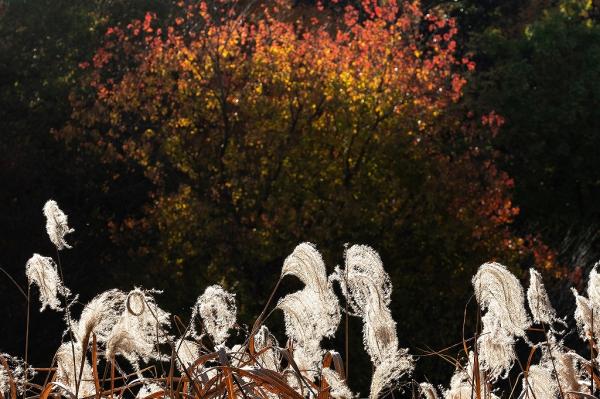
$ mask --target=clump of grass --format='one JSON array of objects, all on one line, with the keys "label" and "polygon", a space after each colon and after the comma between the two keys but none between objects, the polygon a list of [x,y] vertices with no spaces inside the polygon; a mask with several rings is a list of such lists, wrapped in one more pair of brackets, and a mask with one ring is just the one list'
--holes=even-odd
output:
[{"label": "clump of grass", "polygon": [[[78,318],[72,317],[78,300],[64,284],[59,251],[71,248],[64,237],[74,230],[69,227],[67,217],[55,201],[49,200],[44,207],[48,236],[57,249],[56,259],[36,254],[27,262],[26,273],[30,284],[39,287],[41,312],[48,308],[63,313],[66,326],[63,342],[57,350],[52,366],[43,370],[48,374],[44,385],[33,384],[35,370],[22,361],[4,354],[0,359],[0,397],[33,396],[43,399],[58,395],[74,398],[166,397],[203,398],[239,397],[250,398],[349,398],[357,396],[349,390],[342,357],[335,350],[322,347],[322,339],[336,335],[342,316],[340,302],[333,289],[336,280],[340,283],[355,316],[363,317],[366,348],[375,365],[374,384],[370,397],[378,397],[384,388],[390,392],[397,388],[399,380],[411,371],[413,360],[404,349],[399,349],[395,327],[389,308],[391,284],[375,251],[365,246],[351,247],[346,254],[346,271],[328,276],[322,257],[313,244],[301,243],[285,261],[280,278],[299,278],[305,285],[304,289],[288,294],[273,304],[276,287],[262,312],[243,341],[230,346],[230,330],[236,326],[236,297],[217,285],[209,286],[193,305],[187,325],[159,307],[156,297],[159,292],[151,289],[135,288],[129,292],[113,289],[99,294],[83,307]],[[264,323],[273,310],[283,311],[288,342],[282,347]],[[376,277],[363,271],[372,267],[378,268]],[[366,283],[373,292],[365,292]]]},{"label": "clump of grass", "polygon": [[[49,201],[44,207],[49,238],[56,247],[56,260],[35,253],[24,269],[30,284],[38,287],[42,312],[47,308],[63,313],[66,326],[62,341],[49,368],[34,368],[27,363],[27,346],[24,360],[0,353],[0,399],[23,397],[41,399],[63,396],[70,398],[226,398],[351,398],[360,396],[349,389],[343,357],[333,348],[323,348],[323,339],[337,334],[342,318],[357,317],[363,320],[363,344],[374,365],[369,397],[375,398],[405,394],[413,398],[436,399],[492,399],[503,397],[543,399],[594,398],[600,384],[598,370],[599,318],[594,315],[600,307],[600,277],[595,266],[591,273],[586,298],[574,291],[577,308],[575,316],[581,337],[589,344],[591,356],[588,360],[563,345],[567,324],[554,311],[539,273],[532,269],[526,297],[518,279],[505,267],[497,263],[484,263],[472,280],[478,307],[479,325],[473,337],[462,339],[462,358],[454,359],[446,353],[450,348],[434,353],[457,366],[447,388],[409,380],[416,359],[399,345],[395,323],[390,312],[392,283],[377,252],[368,246],[356,245],[345,249],[345,268],[337,267],[329,277],[323,260],[315,245],[301,243],[284,262],[281,275],[263,310],[241,342],[231,343],[230,330],[236,327],[237,307],[234,294],[217,285],[207,287],[191,309],[188,323],[160,308],[157,299],[159,291],[139,287],[127,292],[115,289],[100,293],[81,309],[78,319],[73,316],[78,300],[64,284],[59,251],[71,248],[65,241],[65,235],[72,232],[65,215],[54,201]],[[288,342],[282,346],[265,324],[273,311],[283,311]],[[297,278],[305,285],[302,289],[274,301],[276,291],[283,278]],[[530,353],[526,363],[519,362],[515,347],[519,340],[530,346]],[[518,377],[510,385],[510,392],[500,392],[499,384],[518,368]],[[533,332],[543,332],[545,339],[534,342],[528,335]],[[44,384],[33,383],[35,374],[46,374]],[[338,283],[345,301],[341,303],[333,288]],[[525,306],[526,298],[531,314],[531,319]]]}]

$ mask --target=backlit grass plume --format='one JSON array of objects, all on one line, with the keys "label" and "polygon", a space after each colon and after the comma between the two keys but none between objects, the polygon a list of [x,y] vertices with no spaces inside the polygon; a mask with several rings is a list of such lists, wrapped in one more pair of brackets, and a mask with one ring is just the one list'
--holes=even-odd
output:
[{"label": "backlit grass plume", "polygon": [[170,327],[170,315],[159,307],[152,295],[155,291],[136,288],[128,293],[124,300],[125,308],[108,334],[106,342],[106,359],[110,360],[117,355],[121,355],[131,363],[138,370],[140,360],[146,362],[152,359],[161,360],[166,357],[159,351],[159,345],[169,342],[170,337],[168,331]]},{"label": "backlit grass plume", "polygon": [[180,338],[182,339],[177,340],[175,344],[175,349],[177,356],[177,365],[181,372],[185,372],[182,370],[187,370],[197,360],[199,356],[199,345],[195,342],[189,339]]},{"label": "backlit grass plume", "polygon": [[530,284],[527,293],[527,300],[535,323],[542,323],[551,326],[554,322],[558,320],[555,309],[553,308],[546,290],[543,283],[541,274],[531,267],[530,272]]},{"label": "backlit grass plume", "polygon": [[254,342],[257,360],[258,362],[263,368],[274,371],[280,371],[281,359],[281,355],[277,349],[279,345],[276,338],[272,335],[267,327],[263,325],[255,335],[254,338]]},{"label": "backlit grass plume", "polygon": [[291,255],[287,257],[284,263],[281,276],[291,275],[300,279],[306,285],[302,290],[292,293],[279,300],[277,307],[283,311],[287,335],[295,346],[294,359],[300,368],[310,380],[314,380],[320,368],[319,364],[324,354],[321,344],[323,338],[333,336],[338,326],[341,316],[338,300],[332,288],[332,283],[328,281],[324,262],[320,254],[311,243],[302,243],[296,247]]},{"label": "backlit grass plume", "polygon": [[302,243],[296,247],[291,255],[285,259],[281,275],[283,277],[287,275],[295,276],[301,280],[305,285],[304,289],[295,294],[300,295],[301,299],[312,304],[316,313],[311,314],[311,320],[314,324],[315,333],[323,337],[328,337],[333,335],[337,329],[341,318],[338,298],[333,291],[331,282],[328,281],[325,265],[320,253],[317,250],[315,246],[309,243]]},{"label": "backlit grass plume", "polygon": [[330,387],[330,394],[332,398],[337,399],[350,399],[354,397],[354,394],[350,390],[347,385],[345,381],[338,372],[330,368],[323,368],[322,373],[322,377],[326,380]]},{"label": "backlit grass plume", "polygon": [[452,377],[450,383],[450,387],[444,393],[444,399],[465,399],[469,398],[492,399],[500,399],[492,391],[490,384],[486,384],[485,373],[479,368],[475,358],[475,354],[471,351],[468,355],[468,362],[463,366],[459,366]]},{"label": "backlit grass plume", "polygon": [[104,343],[109,339],[113,329],[126,309],[127,294],[120,290],[116,289],[111,289],[100,294],[94,298],[84,306],[80,316],[79,321],[75,322],[75,336],[79,342],[89,340],[90,334],[95,333],[98,343]]},{"label": "backlit grass plume", "polygon": [[383,268],[383,264],[378,254],[370,247],[362,245],[354,245],[347,250],[345,256],[345,270],[337,269],[336,274],[333,278],[340,282],[344,294],[354,314],[363,318],[363,342],[375,368],[371,383],[370,398],[377,398],[381,392],[403,376],[411,372],[413,368],[413,360],[406,349],[399,348],[396,332],[396,324],[392,317],[389,307],[391,300],[392,285],[388,275]]},{"label": "backlit grass plume", "polygon": [[94,379],[92,373],[92,369],[88,359],[85,356],[86,352],[82,350],[79,346],[73,345],[69,341],[60,346],[55,355],[55,361],[57,365],[57,369],[55,378],[60,387],[68,394],[74,394],[78,392],[78,397],[87,397],[93,395],[95,391]]},{"label": "backlit grass plume", "polygon": [[478,341],[480,352],[480,359],[482,367],[487,370],[492,380],[505,376],[511,368],[516,358],[514,346],[516,337],[526,337],[526,330],[531,324],[525,308],[523,289],[517,278],[504,266],[498,263],[484,263],[472,280],[476,298],[481,310],[486,312],[482,318],[482,331]]},{"label": "backlit grass plume", "polygon": [[49,257],[45,257],[35,253],[26,263],[26,274],[29,284],[34,284],[39,288],[41,305],[40,312],[48,307],[54,310],[62,310],[61,306],[61,302],[58,295],[68,296],[70,292],[63,284],[58,272],[56,263]]},{"label": "backlit grass plume", "polygon": [[74,230],[68,226],[68,217],[59,207],[55,200],[48,200],[43,208],[43,212],[46,218],[46,227],[47,233],[51,241],[57,248],[59,250],[66,248],[72,248],[66,241],[64,237],[68,234],[74,232]]},{"label": "backlit grass plume", "polygon": [[[230,329],[235,325],[237,309],[235,302],[235,295],[228,292],[218,285],[214,285],[206,288],[205,292],[198,298],[193,309],[192,318],[193,322],[197,317],[201,318],[203,325],[215,344],[220,345],[228,338]],[[192,326],[192,334],[197,337],[194,323]]]}]

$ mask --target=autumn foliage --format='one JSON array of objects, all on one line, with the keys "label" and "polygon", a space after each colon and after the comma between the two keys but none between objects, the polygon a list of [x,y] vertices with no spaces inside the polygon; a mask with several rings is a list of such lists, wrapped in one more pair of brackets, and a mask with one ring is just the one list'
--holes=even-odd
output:
[{"label": "autumn foliage", "polygon": [[[79,65],[87,73],[81,89],[72,94],[72,121],[57,134],[72,144],[99,155],[107,165],[116,163],[143,174],[150,186],[144,211],[113,219],[109,224],[114,240],[130,247],[130,255],[149,272],[164,273],[193,292],[210,280],[236,286],[242,298],[274,283],[268,278],[251,281],[241,277],[272,270],[293,244],[310,238],[327,252],[342,242],[365,242],[381,251],[397,286],[394,303],[405,308],[400,333],[419,330],[434,345],[457,333],[440,326],[456,326],[468,288],[468,278],[482,259],[497,258],[512,264],[540,259],[547,268],[554,264],[552,251],[539,245],[534,237],[520,239],[509,230],[518,209],[511,201],[512,180],[497,167],[489,142],[504,120],[495,113],[468,116],[460,105],[463,87],[476,65],[458,54],[455,21],[441,13],[424,13],[418,2],[381,2],[364,0],[359,6],[346,5],[341,18],[320,6],[293,6],[291,2],[181,2],[171,18],[159,20],[154,14],[107,30],[104,43],[92,59]],[[417,309],[429,309],[439,323],[428,326]],[[240,311],[256,312],[260,303]],[[122,172],[111,177],[119,181]]]}]

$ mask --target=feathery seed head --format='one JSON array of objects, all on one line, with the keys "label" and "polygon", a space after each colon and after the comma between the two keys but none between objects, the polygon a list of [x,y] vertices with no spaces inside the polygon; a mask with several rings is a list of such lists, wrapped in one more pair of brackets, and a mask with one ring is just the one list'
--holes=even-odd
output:
[{"label": "feathery seed head", "polygon": [[[444,399],[465,399],[478,397],[476,390],[474,388],[473,382],[475,381],[474,376],[474,353],[470,352],[468,361],[464,368],[458,368],[455,372],[451,379],[449,390],[444,391]],[[488,390],[488,386],[485,382],[485,376],[480,367],[479,370],[479,378],[481,382],[480,388],[479,397],[489,399],[500,399],[495,394]]]},{"label": "feathery seed head", "polygon": [[572,291],[575,297],[576,305],[576,309],[574,315],[582,340],[595,339],[600,327],[600,319],[593,310],[593,306],[590,300],[581,295],[578,294],[576,290],[572,287]]},{"label": "feathery seed head", "polygon": [[327,290],[327,281],[325,265],[321,255],[313,244],[304,242],[298,245],[291,254],[285,259],[282,271],[281,276],[292,275],[300,279],[305,285],[318,292]]},{"label": "feathery seed head", "polygon": [[[235,325],[237,309],[235,302],[235,295],[228,292],[218,285],[213,285],[206,288],[205,292],[198,298],[192,312],[192,323],[198,315],[201,317],[207,332],[211,337],[216,345],[222,344],[228,338],[230,329]],[[192,335],[197,337],[194,325],[192,331]]]},{"label": "feathery seed head", "polygon": [[593,309],[600,309],[600,275],[598,272],[598,268],[600,265],[600,261],[594,265],[594,266],[590,272],[589,277],[587,291],[590,302]]},{"label": "feathery seed head", "polygon": [[414,361],[406,349],[400,349],[396,332],[396,324],[392,317],[389,307],[391,300],[392,287],[390,278],[383,268],[383,264],[377,252],[370,247],[363,245],[354,245],[347,250],[345,256],[346,267],[343,271],[338,268],[331,278],[340,282],[342,291],[355,314],[363,318],[363,341],[366,349],[375,367],[370,390],[370,398],[377,398],[381,391],[392,384],[404,375],[410,373],[414,366]]},{"label": "feathery seed head", "polygon": [[530,310],[533,316],[533,321],[537,323],[543,323],[551,326],[554,322],[558,320],[555,309],[552,306],[548,295],[543,283],[541,274],[531,267],[530,272],[530,284],[527,293],[527,298]]},{"label": "feathery seed head", "polygon": [[521,397],[527,398],[526,397],[550,399],[554,399],[559,397],[558,393],[559,393],[558,385],[556,379],[552,374],[552,366],[548,364],[544,363],[543,364],[531,365],[527,372],[527,377],[523,379],[523,385]]},{"label": "feathery seed head", "polygon": [[99,343],[106,343],[113,328],[125,310],[125,305],[127,296],[123,291],[116,289],[111,289],[100,294],[93,298],[89,303],[85,305],[78,322],[75,323],[74,329],[77,340],[81,342],[93,332],[96,334]]},{"label": "feathery seed head", "polygon": [[[477,273],[473,278],[472,283],[474,288],[477,301],[482,310],[487,310],[498,323],[500,328],[505,329],[507,333],[519,337],[524,337],[526,329],[531,325],[525,309],[523,289],[517,278],[504,266],[498,263],[493,262],[481,265]],[[492,321],[492,316],[487,319]]]},{"label": "feathery seed head", "polygon": [[171,338],[167,332],[170,326],[169,314],[160,308],[151,294],[159,291],[145,290],[137,288],[125,295],[124,309],[109,334],[106,341],[106,358],[110,359],[116,355],[123,355],[133,366],[137,368],[139,358],[145,361],[152,359],[160,360],[164,358],[159,351],[157,345],[165,343]]},{"label": "feathery seed head", "polygon": [[355,397],[347,385],[345,380],[341,378],[340,374],[336,371],[330,368],[326,367],[322,369],[322,377],[326,380],[330,387],[330,396],[335,399],[350,399]]},{"label": "feathery seed head", "polygon": [[43,212],[46,218],[46,227],[47,233],[51,241],[57,248],[59,250],[72,247],[65,241],[65,235],[74,232],[74,229],[68,227],[68,216],[59,208],[55,200],[48,200],[43,207]]},{"label": "feathery seed head", "polygon": [[566,351],[562,344],[556,340],[552,335],[549,339],[549,344],[543,348],[543,363],[548,368],[555,371],[559,386],[565,394],[565,399],[579,399],[580,395],[568,392],[583,392],[586,388],[589,381],[589,375],[584,376],[584,371],[580,363],[581,361],[588,362],[573,351]]},{"label": "feathery seed head", "polygon": [[289,294],[278,301],[277,308],[284,312],[284,316],[287,336],[295,343],[294,358],[299,367],[311,380],[315,379],[320,368],[323,354],[320,344],[323,338],[333,336],[339,324],[341,317],[341,313],[338,299],[333,290],[332,284],[327,278],[324,262],[320,254],[312,244],[304,243],[297,246],[291,255],[285,260],[281,276],[294,275],[306,284],[302,290]]},{"label": "feathery seed head", "polygon": [[[55,358],[57,366],[56,377],[56,381],[62,384],[68,388],[70,392],[74,395],[77,389],[77,381],[80,381],[79,386],[78,397],[81,398],[92,396],[95,394],[95,387],[93,380],[92,368],[85,354],[78,345],[73,344],[69,341],[61,345],[55,354]],[[79,374],[82,361],[84,365],[80,379]]]},{"label": "feathery seed head", "polygon": [[184,370],[189,368],[199,357],[199,350],[198,346],[194,341],[187,339],[181,339],[178,340],[175,344],[175,348],[177,355],[177,366],[182,373],[184,373]]},{"label": "feathery seed head", "polygon": [[271,370],[276,371],[280,370],[281,357],[278,350],[278,343],[275,337],[270,332],[267,327],[263,325],[255,335],[254,342],[256,352],[260,353],[257,357],[261,366],[262,367]]},{"label": "feathery seed head", "polygon": [[51,257],[44,257],[38,254],[34,254],[26,263],[26,274],[29,284],[35,284],[39,287],[40,293],[40,300],[42,305],[39,311],[43,311],[47,306],[54,310],[62,310],[58,296],[60,294],[66,297],[70,295],[70,291],[64,286],[62,281],[59,276],[56,265]]},{"label": "feathery seed head", "polygon": [[383,390],[392,386],[403,376],[411,372],[414,367],[414,359],[408,354],[408,350],[403,348],[397,349],[396,347],[395,351],[388,350],[389,357],[385,358],[381,363],[376,364],[370,387],[369,399],[377,399]]},{"label": "feathery seed head", "polygon": [[514,336],[509,333],[500,327],[499,321],[495,319],[494,315],[488,312],[482,318],[483,329],[478,341],[480,367],[487,372],[490,380],[494,381],[500,378],[505,378],[512,367],[516,359],[515,342]]},{"label": "feathery seed head", "polygon": [[346,269],[343,271],[338,268],[334,278],[340,282],[353,312],[362,317],[363,317],[367,308],[382,308],[390,305],[391,299],[392,285],[389,276],[385,271],[380,257],[378,253],[370,247],[365,245],[355,245],[346,250],[345,257]]},{"label": "feathery seed head", "polygon": [[504,266],[498,263],[493,262],[482,264],[472,280],[477,301],[481,309],[486,312],[482,318],[482,334],[478,340],[481,367],[488,372],[491,381],[505,376],[509,371],[516,357],[514,349],[515,337],[525,337],[525,330],[531,325],[525,309],[523,289],[516,277]]},{"label": "feathery seed head", "polygon": [[323,353],[320,343],[323,338],[330,330],[330,326],[326,318],[321,317],[322,311],[320,296],[316,292],[306,287],[304,289],[287,295],[279,300],[277,308],[283,311],[287,337],[295,343],[294,354],[294,358],[300,369],[306,371],[312,380],[317,375],[313,373],[319,369]]}]

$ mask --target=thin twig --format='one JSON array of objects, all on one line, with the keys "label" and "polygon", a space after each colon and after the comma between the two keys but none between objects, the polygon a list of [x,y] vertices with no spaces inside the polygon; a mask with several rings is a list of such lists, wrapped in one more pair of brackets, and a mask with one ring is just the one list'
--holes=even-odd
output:
[{"label": "thin twig", "polygon": [[27,301],[29,302],[28,295],[27,296],[22,288],[12,277],[4,268],[0,267],[0,271],[2,271],[17,288]]}]

